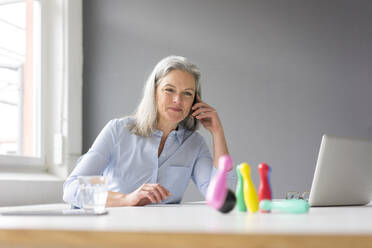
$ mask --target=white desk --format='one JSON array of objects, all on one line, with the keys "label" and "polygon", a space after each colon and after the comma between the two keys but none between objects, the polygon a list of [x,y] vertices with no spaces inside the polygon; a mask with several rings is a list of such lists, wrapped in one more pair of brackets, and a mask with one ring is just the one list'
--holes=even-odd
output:
[{"label": "white desk", "polygon": [[[293,215],[276,212],[269,214],[255,213],[257,214],[240,213],[235,208],[230,214],[222,214],[202,203],[190,203],[179,205],[155,205],[143,207],[131,207],[109,208],[109,214],[104,216],[0,216],[0,245],[35,246],[41,246],[108,247],[204,247],[258,247],[301,247],[372,247],[372,206],[312,208],[308,214]],[[0,208],[0,212],[8,210],[20,210],[63,209],[69,206],[62,204],[20,207]]]}]

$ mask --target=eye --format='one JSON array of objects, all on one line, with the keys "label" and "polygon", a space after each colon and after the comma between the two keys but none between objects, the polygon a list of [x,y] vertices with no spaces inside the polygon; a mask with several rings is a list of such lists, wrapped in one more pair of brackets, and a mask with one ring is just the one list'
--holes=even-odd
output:
[{"label": "eye", "polygon": [[188,92],[183,93],[187,96],[192,96],[193,94],[189,92]]},{"label": "eye", "polygon": [[175,91],[171,88],[166,88],[165,91],[169,92],[173,92]]}]

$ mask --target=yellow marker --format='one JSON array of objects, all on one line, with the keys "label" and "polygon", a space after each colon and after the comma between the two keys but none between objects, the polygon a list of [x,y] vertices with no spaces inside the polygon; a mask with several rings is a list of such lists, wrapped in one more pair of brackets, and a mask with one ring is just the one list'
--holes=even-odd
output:
[{"label": "yellow marker", "polygon": [[250,167],[247,163],[244,163],[240,164],[240,171],[243,178],[244,198],[245,204],[248,209],[250,213],[254,213],[258,211],[259,209],[259,205],[258,196],[254,185],[251,179],[250,171]]}]

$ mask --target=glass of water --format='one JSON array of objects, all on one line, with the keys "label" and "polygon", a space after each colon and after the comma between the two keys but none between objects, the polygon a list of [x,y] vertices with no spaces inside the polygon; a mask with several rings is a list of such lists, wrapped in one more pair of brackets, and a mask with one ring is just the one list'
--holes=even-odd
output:
[{"label": "glass of water", "polygon": [[101,213],[105,212],[105,206],[107,198],[108,192],[107,178],[103,176],[79,176],[78,179],[80,187],[80,194],[82,202],[83,209],[87,211],[92,211],[96,213]]}]

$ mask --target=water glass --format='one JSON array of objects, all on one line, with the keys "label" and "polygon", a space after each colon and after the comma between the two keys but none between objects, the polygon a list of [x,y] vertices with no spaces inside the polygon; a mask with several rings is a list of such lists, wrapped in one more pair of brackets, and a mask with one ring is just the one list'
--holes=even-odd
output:
[{"label": "water glass", "polygon": [[80,194],[82,202],[83,209],[87,211],[92,211],[96,213],[101,213],[105,212],[105,206],[107,198],[108,192],[107,178],[103,176],[79,176],[78,178],[80,189]]}]

